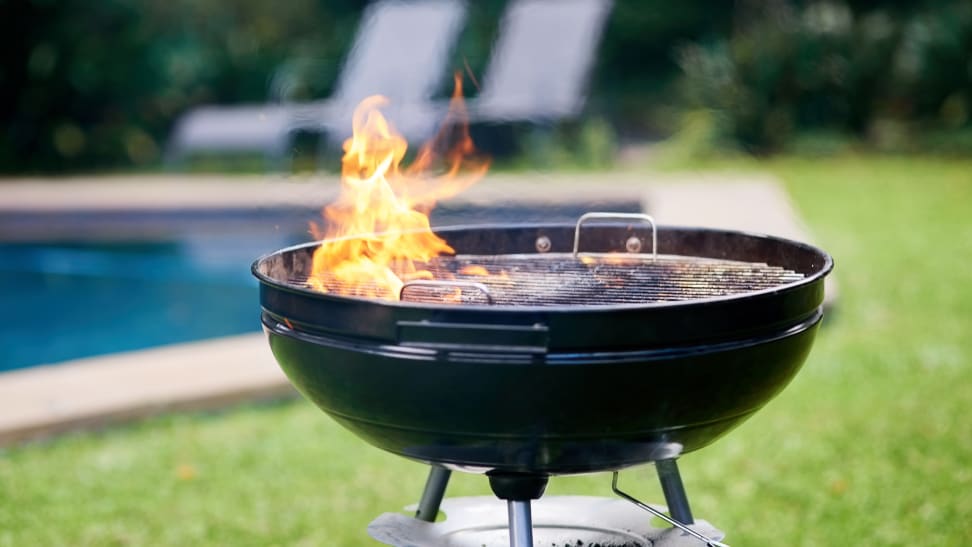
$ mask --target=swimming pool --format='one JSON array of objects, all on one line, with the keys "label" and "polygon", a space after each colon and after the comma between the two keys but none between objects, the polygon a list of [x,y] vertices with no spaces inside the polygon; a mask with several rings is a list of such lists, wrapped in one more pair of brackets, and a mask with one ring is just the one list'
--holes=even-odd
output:
[{"label": "swimming pool", "polygon": [[254,331],[260,329],[256,312],[257,284],[249,277],[249,263],[258,255],[284,242],[261,244],[226,237],[150,243],[25,243],[0,245],[0,301],[4,310],[0,317],[0,371],[70,359]]},{"label": "swimming pool", "polygon": [[[109,226],[114,241],[71,241],[0,243],[0,372],[78,358],[243,333],[259,331],[258,284],[250,275],[249,266],[258,256],[308,239],[303,228],[307,211],[291,214],[285,229],[269,229],[283,224],[268,217],[237,224],[250,229],[218,230],[215,225],[226,226],[228,215],[216,215],[217,223],[194,230],[181,230],[166,239],[126,241],[121,223]],[[510,222],[571,221],[592,208],[628,212],[640,210],[639,203],[624,202],[531,207],[521,206],[483,207],[449,206],[437,208],[432,217],[434,225]],[[166,217],[151,217],[153,222],[165,223]],[[187,219],[173,216],[168,222],[183,222]],[[103,215],[97,220],[102,223],[113,221]]]}]

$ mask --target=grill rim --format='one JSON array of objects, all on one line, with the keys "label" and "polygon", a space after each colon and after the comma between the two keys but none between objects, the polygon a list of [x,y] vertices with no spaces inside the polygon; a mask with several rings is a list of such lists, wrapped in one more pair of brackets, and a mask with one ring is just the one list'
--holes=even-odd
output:
[{"label": "grill rim", "polygon": [[[340,241],[358,239],[359,235],[305,242],[274,251],[260,256],[251,264],[251,273],[263,284],[288,292],[320,300],[384,306],[392,308],[432,311],[453,311],[459,309],[479,312],[532,313],[608,312],[615,310],[668,309],[744,301],[770,295],[781,295],[812,284],[829,274],[834,269],[834,260],[829,254],[814,245],[791,239],[757,232],[703,227],[658,224],[658,232],[675,231],[691,233],[706,233],[729,234],[760,239],[789,246],[823,257],[824,261],[817,271],[804,274],[804,278],[772,287],[718,296],[671,301],[636,303],[619,303],[600,305],[548,305],[538,306],[466,303],[435,303],[381,299],[320,292],[276,279],[260,271],[260,266],[273,257],[306,250],[318,246],[327,241]],[[451,233],[468,232],[483,232],[522,229],[543,229],[560,230],[574,227],[573,223],[509,223],[505,224],[480,224],[433,227],[431,232],[444,237]],[[426,230],[412,230],[403,233],[420,233]],[[616,224],[599,224],[598,226],[619,226]],[[580,255],[589,254],[582,251]],[[471,254],[465,251],[460,254]]]}]

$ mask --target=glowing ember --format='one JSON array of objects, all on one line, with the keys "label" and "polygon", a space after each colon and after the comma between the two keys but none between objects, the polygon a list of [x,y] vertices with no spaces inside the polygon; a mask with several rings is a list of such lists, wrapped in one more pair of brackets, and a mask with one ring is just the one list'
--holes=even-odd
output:
[{"label": "glowing ember", "polygon": [[353,114],[353,136],[344,142],[342,164],[342,192],[337,201],[323,211],[328,226],[325,231],[315,224],[310,227],[315,238],[326,239],[314,253],[310,286],[320,291],[347,295],[397,299],[404,281],[433,277],[420,265],[440,255],[453,253],[453,249],[442,239],[431,232],[428,214],[436,201],[456,194],[479,179],[486,172],[487,162],[475,160],[462,175],[465,160],[474,150],[468,133],[466,112],[462,99],[461,78],[457,75],[448,114],[438,135],[419,150],[411,166],[404,170],[401,165],[407,150],[407,141],[396,132],[378,110],[387,104],[385,97],[373,96],[361,102]]},{"label": "glowing ember", "polygon": [[459,273],[468,275],[479,276],[490,276],[489,271],[485,267],[477,265],[468,265],[463,267],[459,271]]}]

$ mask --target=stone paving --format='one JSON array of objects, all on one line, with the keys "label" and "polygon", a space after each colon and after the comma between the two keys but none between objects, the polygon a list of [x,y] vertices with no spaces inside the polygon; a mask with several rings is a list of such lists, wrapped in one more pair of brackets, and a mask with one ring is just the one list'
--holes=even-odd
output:
[{"label": "stone paving", "polygon": [[[175,409],[197,409],[223,406],[239,401],[290,395],[294,392],[273,359],[261,333],[163,347],[0,373],[0,445],[47,436],[77,428],[96,427]],[[714,173],[659,174],[614,172],[546,175],[490,175],[453,201],[471,204],[624,201],[637,202],[661,224],[700,225],[760,232],[813,242],[779,182],[764,174],[726,176]],[[276,206],[321,206],[335,196],[340,186],[336,179],[327,177],[268,177],[155,175],[40,179],[0,180],[0,240],[65,236],[41,227],[39,233],[23,234],[3,222],[4,217],[33,212],[64,213],[77,211],[212,208],[246,208]],[[828,286],[829,298],[836,294],[832,281]]]}]

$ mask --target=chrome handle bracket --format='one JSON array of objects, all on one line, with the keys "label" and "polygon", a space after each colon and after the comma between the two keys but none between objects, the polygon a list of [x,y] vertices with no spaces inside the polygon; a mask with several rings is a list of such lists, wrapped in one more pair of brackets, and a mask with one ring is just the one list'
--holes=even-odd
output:
[{"label": "chrome handle bracket", "polygon": [[650,224],[651,230],[652,245],[651,252],[653,262],[657,257],[657,226],[654,218],[649,215],[640,213],[623,213],[601,212],[589,212],[582,215],[579,218],[575,226],[573,250],[572,253],[575,258],[580,252],[579,248],[581,229],[582,225],[588,221],[596,219],[603,220],[636,220]]}]

